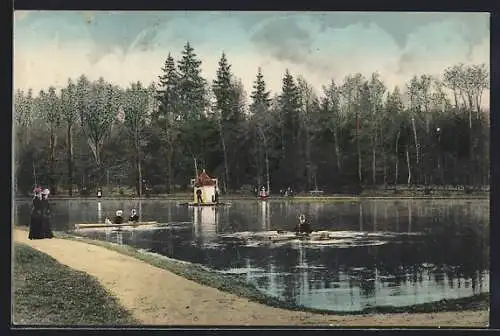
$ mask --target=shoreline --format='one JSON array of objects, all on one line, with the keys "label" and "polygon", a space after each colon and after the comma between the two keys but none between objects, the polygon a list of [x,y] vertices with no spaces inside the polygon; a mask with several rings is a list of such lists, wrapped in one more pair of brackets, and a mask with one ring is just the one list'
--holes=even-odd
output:
[{"label": "shoreline", "polygon": [[[95,240],[69,233],[68,232],[54,232],[57,238],[80,242],[105,248],[136,259],[183,277],[204,286],[210,287],[245,298],[251,301],[275,308],[284,309],[290,311],[336,316],[358,316],[370,314],[380,314],[387,315],[405,313],[412,314],[429,313],[459,312],[464,310],[473,311],[478,311],[489,309],[489,293],[483,293],[464,298],[434,301],[426,303],[404,306],[382,306],[367,308],[356,311],[338,311],[313,308],[283,301],[259,291],[255,286],[240,279],[238,275],[220,273],[203,265],[175,259],[139,249],[128,245],[120,245],[113,243],[99,240]],[[21,230],[26,231],[25,227],[15,227]]]},{"label": "shoreline", "polygon": [[[448,196],[438,195],[430,195],[424,196],[420,195],[410,196],[345,196],[295,196],[291,197],[273,196],[264,201],[270,202],[279,201],[293,201],[324,202],[347,201],[380,200],[490,200],[489,193],[485,195],[452,195]],[[132,200],[138,200],[145,201],[150,200],[173,201],[186,202],[190,200],[189,196],[179,195],[166,195],[162,196],[139,197],[135,196],[110,196],[99,199],[96,197],[86,197],[76,196],[72,197],[62,196],[50,196],[50,200],[66,200],[89,201],[109,201]],[[231,195],[225,195],[220,202],[228,202],[240,200],[260,201],[259,197]],[[14,201],[22,201],[31,200],[31,197],[15,197]]]}]

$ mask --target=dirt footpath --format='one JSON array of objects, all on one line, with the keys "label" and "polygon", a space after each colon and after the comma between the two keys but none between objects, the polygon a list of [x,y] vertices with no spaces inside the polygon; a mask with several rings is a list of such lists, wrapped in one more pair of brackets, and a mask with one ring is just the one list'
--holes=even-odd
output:
[{"label": "dirt footpath", "polygon": [[14,241],[24,243],[55,258],[61,263],[94,276],[142,323],[150,325],[272,325],[310,325],[359,326],[446,326],[487,327],[489,311],[446,312],[422,314],[380,314],[353,316],[324,315],[305,312],[298,312],[266,306],[210,287],[204,286],[136,259],[105,248],[81,242],[62,239],[28,240],[26,231],[14,230]]}]

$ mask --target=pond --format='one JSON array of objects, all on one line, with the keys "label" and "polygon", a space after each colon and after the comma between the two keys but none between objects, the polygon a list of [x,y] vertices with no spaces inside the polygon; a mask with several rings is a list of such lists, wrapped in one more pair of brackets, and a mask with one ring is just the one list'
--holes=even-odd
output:
[{"label": "pond", "polygon": [[[64,200],[52,200],[53,213],[52,222],[53,229],[68,231],[77,223],[90,223],[103,222],[106,215],[112,217],[116,209],[123,209],[126,215],[135,207],[142,220],[173,224],[170,226],[153,230],[139,229],[117,231],[103,230],[84,230],[77,233],[87,237],[125,244],[158,254],[203,265],[222,273],[237,274],[263,292],[287,302],[318,309],[337,311],[358,311],[365,308],[380,306],[405,306],[441,300],[466,297],[489,291],[489,200],[374,200],[355,202],[241,201],[234,201],[231,206],[215,208],[210,207],[190,208],[179,206],[178,201],[140,200]],[[294,229],[299,213],[306,214],[315,230],[327,230],[338,234],[343,244],[310,244],[294,241],[282,243],[251,244],[227,237],[244,236],[261,231]],[[16,224],[24,225],[28,223],[30,201],[16,201]]]}]

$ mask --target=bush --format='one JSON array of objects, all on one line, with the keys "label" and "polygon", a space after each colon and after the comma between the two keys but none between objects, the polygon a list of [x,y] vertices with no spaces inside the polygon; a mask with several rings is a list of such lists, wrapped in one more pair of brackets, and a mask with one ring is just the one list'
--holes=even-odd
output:
[{"label": "bush", "polygon": [[247,184],[240,186],[239,192],[243,194],[249,194],[253,195],[254,193],[254,187],[251,185]]}]

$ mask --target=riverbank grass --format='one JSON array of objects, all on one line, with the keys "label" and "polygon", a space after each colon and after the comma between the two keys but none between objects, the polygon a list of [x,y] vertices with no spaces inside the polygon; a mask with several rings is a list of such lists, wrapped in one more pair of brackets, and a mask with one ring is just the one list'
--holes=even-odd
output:
[{"label": "riverbank grass", "polygon": [[59,263],[55,259],[24,244],[15,243],[13,260],[12,307],[12,324],[17,325],[128,325],[137,324],[130,313],[119,304],[118,300],[99,284],[98,280],[83,272],[77,271]]}]

